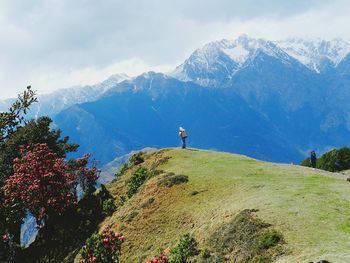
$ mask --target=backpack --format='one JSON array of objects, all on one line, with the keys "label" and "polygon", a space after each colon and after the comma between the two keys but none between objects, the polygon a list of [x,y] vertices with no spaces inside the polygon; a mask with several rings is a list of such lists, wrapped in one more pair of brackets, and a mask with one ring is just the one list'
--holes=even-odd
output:
[{"label": "backpack", "polygon": [[182,130],[181,133],[181,137],[183,138],[187,138],[187,134],[185,130]]}]

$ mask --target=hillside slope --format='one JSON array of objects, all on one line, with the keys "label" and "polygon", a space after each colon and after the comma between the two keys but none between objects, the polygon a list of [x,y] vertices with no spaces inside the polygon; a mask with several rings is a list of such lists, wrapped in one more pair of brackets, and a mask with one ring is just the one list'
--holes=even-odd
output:
[{"label": "hillside slope", "polygon": [[[193,233],[201,248],[210,248],[210,239],[216,231],[229,222],[240,212],[246,209],[256,209],[255,215],[263,221],[270,224],[284,236],[284,252],[275,258],[275,262],[315,262],[324,258],[332,262],[350,262],[350,253],[348,249],[350,245],[350,201],[349,184],[346,180],[346,175],[326,172],[298,166],[267,163],[237,155],[192,149],[165,149],[145,154],[145,162],[131,168],[117,180],[109,184],[107,188],[120,206],[120,197],[126,196],[127,184],[131,174],[140,166],[158,170],[160,174],[149,179],[134,196],[126,200],[112,216],[106,218],[102,225],[109,223],[116,229],[122,230],[126,238],[122,251],[122,262],[146,262],[148,258],[158,254],[159,250],[174,246],[183,233]],[[158,184],[165,174],[173,172],[177,175],[188,175],[189,182],[167,188]]]}]

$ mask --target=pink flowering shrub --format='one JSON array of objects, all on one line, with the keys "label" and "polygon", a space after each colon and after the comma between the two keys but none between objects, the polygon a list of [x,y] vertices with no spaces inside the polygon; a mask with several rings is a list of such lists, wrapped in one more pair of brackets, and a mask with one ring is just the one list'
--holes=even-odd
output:
[{"label": "pink flowering shrub", "polygon": [[124,240],[124,236],[122,234],[114,232],[109,225],[105,226],[100,234],[93,234],[86,242],[86,243],[80,251],[81,257],[80,263],[93,263],[91,262],[100,263],[115,263],[119,262],[119,258],[120,254],[121,246]]},{"label": "pink flowering shrub", "polygon": [[168,261],[168,260],[167,256],[163,253],[161,253],[159,257],[152,258],[148,260],[148,262],[153,263],[167,263]]},{"label": "pink flowering shrub", "polygon": [[62,158],[58,158],[56,154],[50,150],[47,144],[36,144],[34,148],[26,147],[21,147],[21,157],[14,159],[14,174],[7,179],[3,188],[5,196],[5,202],[11,205],[20,205],[31,212],[39,222],[51,213],[56,214],[62,214],[68,207],[77,203],[77,197],[76,188],[79,183],[84,187],[90,187],[95,184],[98,177],[98,171],[94,168],[87,168],[86,165],[88,161],[89,155],[67,162]]}]

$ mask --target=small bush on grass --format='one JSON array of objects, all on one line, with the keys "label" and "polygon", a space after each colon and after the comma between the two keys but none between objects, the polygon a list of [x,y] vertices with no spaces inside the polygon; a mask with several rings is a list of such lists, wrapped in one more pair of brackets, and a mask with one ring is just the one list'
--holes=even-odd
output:
[{"label": "small bush on grass", "polygon": [[188,258],[192,256],[198,255],[199,252],[197,248],[198,244],[194,238],[189,234],[185,234],[185,235],[181,237],[179,242],[176,247],[171,250],[170,257],[170,262],[173,263],[183,263],[187,262],[187,258]]},{"label": "small bush on grass", "polygon": [[104,263],[119,262],[119,259],[122,242],[124,241],[124,237],[121,233],[116,233],[107,225],[103,230],[101,234],[97,233],[92,235],[86,242],[86,243],[80,251],[81,257],[80,263],[90,263],[94,262],[99,263]]},{"label": "small bush on grass", "polygon": [[139,188],[149,177],[149,173],[147,169],[142,167],[139,167],[134,173],[130,179],[130,180],[128,183],[128,190],[127,194],[130,199],[136,192],[137,192]]},{"label": "small bush on grass", "polygon": [[148,262],[153,263],[167,263],[168,261],[168,259],[164,253],[161,253],[160,256],[159,256],[152,258],[149,259]]}]

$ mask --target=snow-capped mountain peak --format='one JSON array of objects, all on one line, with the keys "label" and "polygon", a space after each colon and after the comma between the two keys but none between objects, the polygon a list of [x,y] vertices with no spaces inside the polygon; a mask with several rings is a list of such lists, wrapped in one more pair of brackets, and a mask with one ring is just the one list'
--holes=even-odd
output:
[{"label": "snow-capped mountain peak", "polygon": [[199,62],[206,62],[210,63],[213,58],[214,60],[221,51],[228,56],[232,61],[240,65],[244,64],[247,60],[255,55],[259,50],[271,56],[286,57],[283,51],[278,48],[274,42],[261,39],[252,38],[245,34],[240,36],[234,40],[223,39],[219,41],[209,43],[201,48],[196,50],[191,57],[196,59],[198,63]]},{"label": "snow-capped mountain peak", "polygon": [[320,39],[311,40],[307,40],[299,38],[293,38],[282,41],[277,41],[276,44],[288,54],[296,59],[309,68],[319,73],[321,71],[322,65],[326,60],[330,61],[333,65],[335,67],[343,60],[350,51],[350,44],[345,41],[340,39],[336,39],[329,41],[324,40]]},{"label": "snow-capped mountain peak", "polygon": [[271,57],[274,57],[286,64],[295,63],[300,63],[313,71],[318,73],[336,67],[350,52],[350,43],[340,39],[335,39],[330,41],[319,39],[310,40],[298,38],[293,38],[281,41],[273,41],[257,38],[253,38],[247,35],[242,35],[234,40],[223,39],[219,41],[211,42],[194,51],[188,59],[170,74],[174,77],[184,81],[194,81],[201,85],[207,86],[211,84],[215,84],[210,76],[217,75],[224,75],[228,78],[232,78],[239,70],[248,66],[251,61],[259,54],[263,53]]},{"label": "snow-capped mountain peak", "polygon": [[[274,42],[261,39],[252,38],[247,35],[242,35],[234,40],[222,39],[222,40],[209,43],[194,51],[188,59],[171,73],[172,76],[181,80],[186,81],[192,80],[202,85],[206,86],[213,83],[209,75],[222,74],[229,78],[231,78],[241,69],[247,66],[258,54],[263,53],[269,56],[278,58],[285,63],[290,63],[291,57],[285,52],[277,46]],[[205,76],[200,76],[204,72]]]}]

